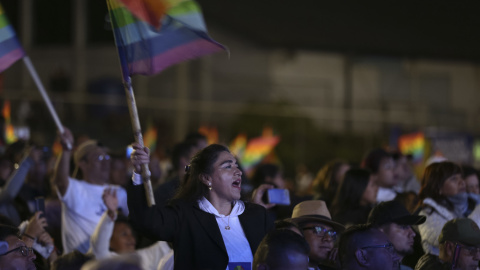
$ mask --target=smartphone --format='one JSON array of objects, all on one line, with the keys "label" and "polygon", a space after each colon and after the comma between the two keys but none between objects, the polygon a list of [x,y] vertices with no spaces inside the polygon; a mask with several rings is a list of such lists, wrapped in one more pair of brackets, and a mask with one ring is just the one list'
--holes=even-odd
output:
[{"label": "smartphone", "polygon": [[44,217],[45,213],[45,202],[44,197],[36,197],[35,200],[35,212],[42,211],[43,214],[40,215],[40,217]]},{"label": "smartphone", "polygon": [[268,190],[267,191],[267,197],[268,203],[278,204],[281,205],[290,205],[291,202],[290,201],[289,190],[287,189],[270,189]]}]

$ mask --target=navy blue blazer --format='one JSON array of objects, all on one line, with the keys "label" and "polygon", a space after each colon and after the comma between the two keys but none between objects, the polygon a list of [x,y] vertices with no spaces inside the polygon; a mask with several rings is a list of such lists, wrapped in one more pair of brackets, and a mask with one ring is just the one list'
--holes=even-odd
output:
[{"label": "navy blue blazer", "polygon": [[[201,210],[196,202],[190,202],[176,201],[170,205],[148,207],[146,203],[145,191],[143,185],[136,186],[129,184],[127,188],[127,198],[129,210],[129,216],[134,228],[152,239],[172,242],[174,250],[174,270],[182,269],[226,270],[229,260],[222,236],[214,215]],[[253,255],[259,244],[268,231],[272,229],[273,225],[267,217],[267,213],[264,207],[251,203],[245,203],[245,211],[238,217],[249,244]]]}]

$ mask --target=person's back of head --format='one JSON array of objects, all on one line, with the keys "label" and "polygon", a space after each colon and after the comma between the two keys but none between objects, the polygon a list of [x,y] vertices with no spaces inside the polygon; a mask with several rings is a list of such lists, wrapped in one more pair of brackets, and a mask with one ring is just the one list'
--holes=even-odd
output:
[{"label": "person's back of head", "polygon": [[176,144],[173,148],[171,157],[174,170],[183,169],[185,168],[181,168],[182,164],[184,163],[188,164],[190,162],[190,158],[195,154],[194,151],[196,148],[196,144],[190,141],[187,141]]},{"label": "person's back of head", "polygon": [[329,205],[333,199],[333,197],[339,185],[343,180],[343,178],[346,172],[350,167],[347,161],[340,160],[332,160],[323,166],[319,171],[313,181],[313,187],[315,194],[321,196],[330,198],[326,205]]},{"label": "person's back of head", "polygon": [[338,251],[341,267],[346,270],[365,269],[370,269],[375,270],[379,269],[388,270],[398,269],[400,261],[400,259],[396,253],[393,245],[388,241],[386,236],[382,232],[377,229],[365,224],[358,225],[355,225],[344,231],[340,238]]},{"label": "person's back of head", "polygon": [[260,244],[255,254],[252,269],[255,270],[276,270],[299,269],[308,269],[308,255],[310,250],[308,244],[303,237],[299,235],[299,234],[287,229],[279,229],[271,232],[266,235]]},{"label": "person's back of head", "polygon": [[80,270],[85,263],[93,259],[93,255],[86,255],[76,250],[73,250],[75,251],[63,255],[59,257],[52,263],[51,270]]},{"label": "person's back of head", "polygon": [[187,142],[191,142],[195,144],[199,151],[207,146],[208,146],[208,141],[206,136],[198,132],[191,132],[185,137],[184,141]]}]

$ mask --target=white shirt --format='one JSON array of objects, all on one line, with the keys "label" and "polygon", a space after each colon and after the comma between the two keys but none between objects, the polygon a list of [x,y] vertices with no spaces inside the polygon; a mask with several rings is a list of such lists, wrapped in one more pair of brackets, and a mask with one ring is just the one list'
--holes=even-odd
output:
[{"label": "white shirt", "polygon": [[[252,264],[253,262],[253,255],[248,241],[239,220],[238,216],[244,212],[245,206],[242,201],[235,201],[231,213],[227,216],[220,214],[217,210],[206,198],[203,198],[198,201],[200,209],[204,211],[215,215],[229,258],[229,262],[246,262]],[[230,226],[230,230],[226,230],[226,226]]]},{"label": "white shirt", "polygon": [[62,238],[64,254],[71,252],[75,249],[83,253],[87,252],[89,248],[90,238],[99,222],[102,215],[107,209],[103,201],[102,197],[104,189],[108,187],[116,188],[119,206],[122,210],[123,214],[128,215],[127,199],[126,192],[122,187],[109,185],[96,185],[80,180],[69,178],[69,184],[64,196],[62,197],[58,191],[58,195],[62,203]]},{"label": "white shirt", "polygon": [[397,193],[392,189],[381,187],[379,187],[376,199],[378,203],[386,201],[391,201],[396,198]]},{"label": "white shirt", "polygon": [[[114,229],[116,216],[113,220],[108,215],[106,211],[102,216],[98,225],[97,226],[95,231],[91,238],[91,244],[89,252],[93,254],[97,260],[119,256],[119,254],[109,250],[111,237]],[[146,248],[135,250],[135,252],[127,254],[121,254],[122,257],[134,255],[140,257],[141,267],[143,270],[156,269],[162,258],[168,254],[171,250],[167,243],[163,241],[157,241],[156,243]]]}]

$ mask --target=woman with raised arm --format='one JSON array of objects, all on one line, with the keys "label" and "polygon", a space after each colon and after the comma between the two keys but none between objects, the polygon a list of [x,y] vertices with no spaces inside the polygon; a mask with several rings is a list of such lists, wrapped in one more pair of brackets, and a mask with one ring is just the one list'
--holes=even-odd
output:
[{"label": "woman with raised arm", "polygon": [[[145,192],[141,179],[142,170],[141,165],[149,162],[148,149],[141,147],[137,144],[133,144],[134,150],[131,157],[135,172],[132,180],[133,184],[128,187],[128,204],[131,222],[137,229],[153,239],[172,242],[174,251],[174,269],[233,269],[239,265],[246,269],[252,269],[253,255],[265,234],[273,227],[273,223],[268,220],[265,208],[253,203],[244,202],[240,200],[242,172],[238,168],[234,157],[225,146],[214,144],[203,149],[192,158],[190,165],[186,169],[185,181],[179,192],[168,206],[148,207],[146,203]],[[271,186],[263,185],[254,194],[254,202],[261,202],[261,195]]]}]

